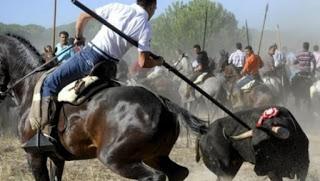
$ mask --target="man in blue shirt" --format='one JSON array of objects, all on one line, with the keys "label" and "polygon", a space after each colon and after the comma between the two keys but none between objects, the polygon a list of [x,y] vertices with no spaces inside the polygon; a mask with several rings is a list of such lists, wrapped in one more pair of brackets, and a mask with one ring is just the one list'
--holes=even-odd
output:
[{"label": "man in blue shirt", "polygon": [[[59,54],[71,46],[68,41],[69,36],[68,32],[64,31],[61,31],[59,34],[60,41],[56,46],[56,53],[54,54],[58,55]],[[69,50],[57,57],[58,61],[58,63],[62,63],[69,59],[70,57],[74,55],[74,51],[75,50],[71,49]]]}]

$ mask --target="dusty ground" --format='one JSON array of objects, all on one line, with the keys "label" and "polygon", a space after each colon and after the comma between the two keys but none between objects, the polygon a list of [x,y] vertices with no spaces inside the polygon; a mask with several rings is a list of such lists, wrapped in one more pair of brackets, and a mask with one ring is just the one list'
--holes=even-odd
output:
[{"label": "dusty ground", "polygon": [[[3,181],[7,180],[18,181],[29,181],[33,180],[25,159],[23,150],[19,148],[19,143],[16,138],[9,136],[2,136],[0,139],[0,180]],[[105,167],[97,160],[87,160],[85,161],[77,161],[67,162],[65,172],[63,177],[65,181],[71,181],[75,180],[84,181],[90,180],[95,181],[105,180],[116,181],[128,180],[120,177],[114,174]],[[201,163],[197,163],[194,161],[195,155],[193,145],[187,148],[185,139],[181,139],[177,143],[171,155],[171,158],[190,169],[190,174],[186,180],[189,181],[210,181],[215,180],[216,177]],[[320,180],[320,141],[317,136],[310,136],[310,148],[311,162],[308,179],[310,181],[316,181]],[[266,177],[257,177],[252,170],[253,166],[249,164],[244,164],[234,180],[238,181],[248,181],[267,180]]]}]

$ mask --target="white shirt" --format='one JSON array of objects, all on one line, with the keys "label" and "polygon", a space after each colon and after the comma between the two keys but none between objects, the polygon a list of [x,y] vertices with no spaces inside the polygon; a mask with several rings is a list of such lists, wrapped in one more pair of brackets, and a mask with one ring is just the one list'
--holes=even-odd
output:
[{"label": "white shirt", "polygon": [[[149,16],[147,12],[140,6],[136,4],[130,5],[126,5],[118,3],[112,3],[99,8],[95,10],[97,14],[104,18],[107,21],[125,34],[137,41],[138,41],[138,52],[150,51],[150,44],[152,33],[151,26],[148,20]],[[119,60],[127,51],[132,45],[126,40],[120,36],[110,29],[103,25],[99,31],[91,42],[97,47],[103,51],[107,54]]]},{"label": "white shirt", "polygon": [[316,68],[320,68],[320,53],[318,50],[317,52],[313,52],[314,58],[315,56],[316,64]]},{"label": "white shirt", "polygon": [[199,64],[197,60],[194,60],[192,63],[192,68],[196,68]]},{"label": "white shirt", "polygon": [[284,65],[286,63],[285,60],[285,55],[281,52],[278,50],[276,50],[273,56],[275,65],[275,67],[278,67],[280,65]]},{"label": "white shirt", "polygon": [[240,50],[237,50],[231,54],[228,60],[228,63],[231,64],[231,63],[237,67],[243,67],[245,62],[245,53]]}]

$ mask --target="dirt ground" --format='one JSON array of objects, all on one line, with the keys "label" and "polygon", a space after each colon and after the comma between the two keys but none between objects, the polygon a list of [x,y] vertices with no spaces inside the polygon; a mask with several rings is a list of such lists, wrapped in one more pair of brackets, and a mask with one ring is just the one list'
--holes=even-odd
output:
[{"label": "dirt ground", "polygon": [[[0,181],[31,181],[33,178],[27,164],[24,151],[20,148],[20,144],[15,136],[4,135],[0,137]],[[100,163],[97,159],[92,160],[76,161],[67,162],[65,168],[63,180],[68,181],[72,181],[76,180],[83,181],[100,181],[104,180],[113,181],[124,181],[128,180],[121,177],[113,173]],[[171,154],[170,157],[181,165],[182,165],[190,169],[190,173],[186,180],[187,181],[210,181],[215,180],[216,176],[206,168],[202,162],[198,163],[195,162],[194,140],[191,138],[188,148],[186,137],[181,136],[177,142],[174,149]],[[307,179],[309,181],[320,181],[320,140],[319,138],[320,134],[319,127],[320,123],[319,119],[310,121],[312,124],[306,122],[303,115],[298,115],[298,120],[307,134],[310,141],[310,160],[311,160],[309,172]],[[246,163],[241,168],[234,180],[237,181],[260,181],[269,180],[265,177],[257,177],[253,171],[253,166]],[[304,122],[300,121],[299,120],[303,120]]]}]

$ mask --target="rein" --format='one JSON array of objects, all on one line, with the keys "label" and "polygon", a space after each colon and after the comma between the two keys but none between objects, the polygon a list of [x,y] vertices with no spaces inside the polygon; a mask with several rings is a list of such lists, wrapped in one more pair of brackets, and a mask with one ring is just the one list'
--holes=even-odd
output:
[{"label": "rein", "polygon": [[1,96],[8,95],[13,96],[10,93],[11,90],[24,80],[32,75],[34,75],[34,74],[42,71],[45,70],[45,66],[49,65],[51,63],[58,57],[69,50],[75,46],[75,44],[73,44],[73,45],[64,50],[60,53],[57,55],[53,57],[47,62],[36,68],[32,71],[12,84],[12,85],[7,88],[6,91],[2,92],[0,90],[0,94]]}]

